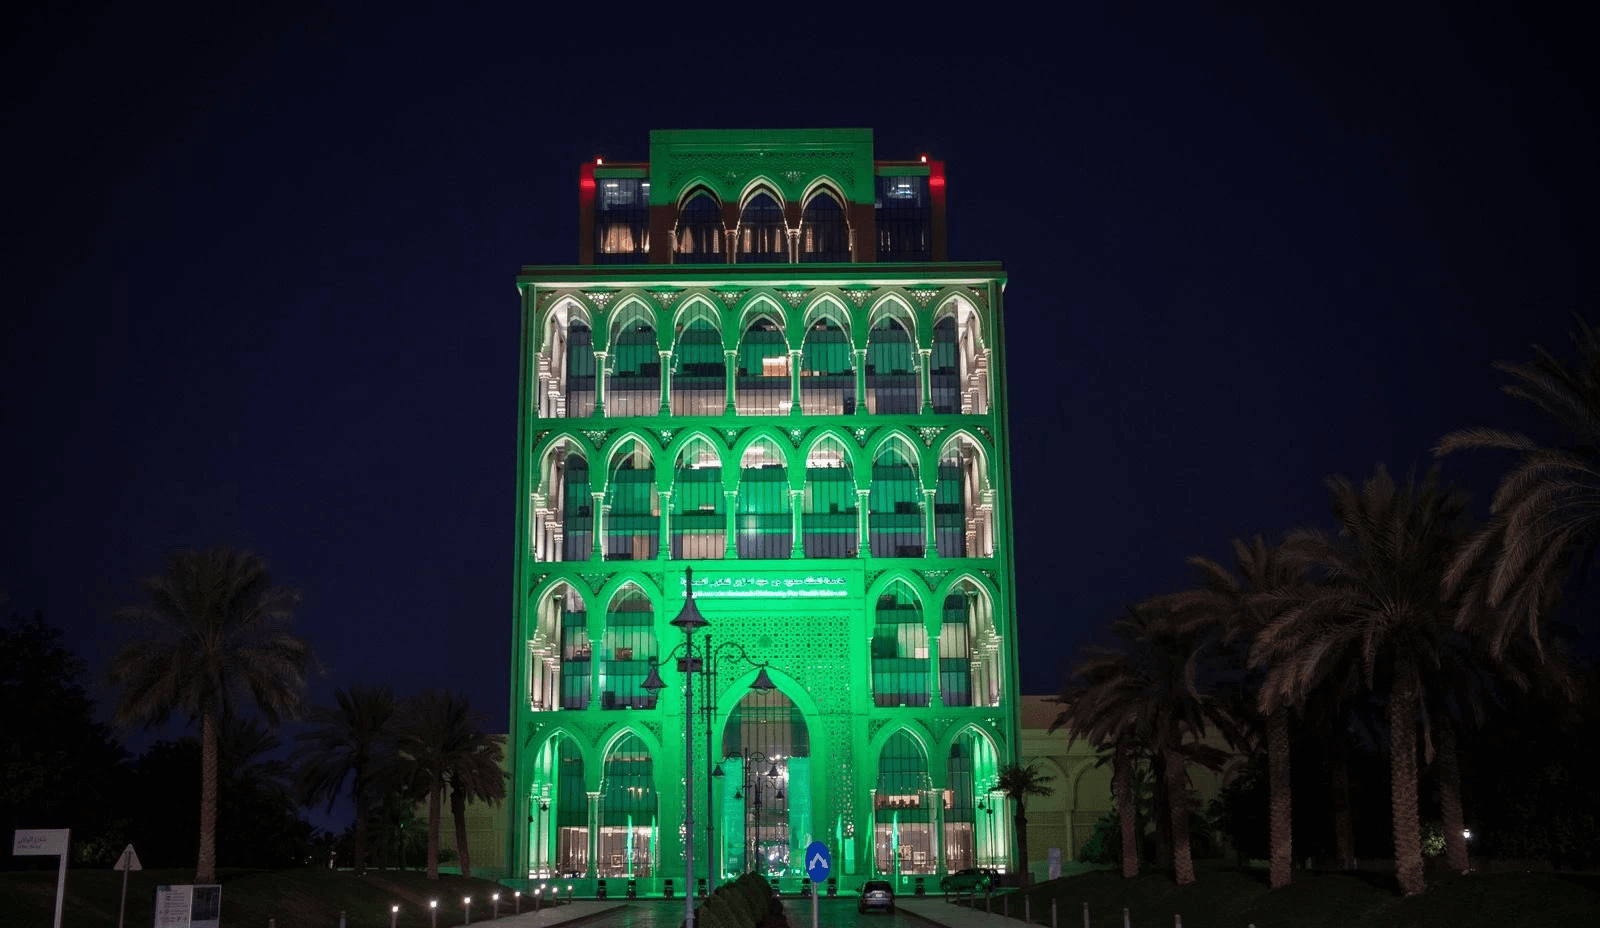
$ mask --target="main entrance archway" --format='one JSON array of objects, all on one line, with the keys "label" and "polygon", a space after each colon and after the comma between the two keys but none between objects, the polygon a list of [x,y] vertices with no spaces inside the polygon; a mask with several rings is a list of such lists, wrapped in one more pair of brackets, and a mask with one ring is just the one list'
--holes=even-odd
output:
[{"label": "main entrance archway", "polygon": [[795,876],[803,872],[802,843],[812,830],[811,755],[809,732],[801,709],[779,688],[766,693],[751,691],[733,708],[724,727],[716,791],[717,871],[724,879],[745,872],[756,872],[770,877]]}]

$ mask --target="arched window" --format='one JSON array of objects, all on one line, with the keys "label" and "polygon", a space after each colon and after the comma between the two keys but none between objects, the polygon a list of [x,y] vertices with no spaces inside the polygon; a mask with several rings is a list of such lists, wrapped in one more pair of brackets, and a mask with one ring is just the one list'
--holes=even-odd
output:
[{"label": "arched window", "polygon": [[565,374],[566,418],[585,418],[593,415],[595,404],[595,384],[596,362],[594,352],[592,332],[584,322],[574,320],[568,330],[566,344]]},{"label": "arched window", "polygon": [[726,263],[723,245],[724,234],[721,205],[710,192],[702,189],[695,192],[680,205],[674,260],[678,264]]},{"label": "arched window", "polygon": [[820,262],[851,262],[849,231],[843,206],[827,191],[817,191],[805,205],[800,232],[800,259],[801,263]]},{"label": "arched window", "polygon": [[702,316],[696,316],[677,335],[674,351],[671,390],[671,411],[674,416],[697,415],[722,415],[726,407],[726,366],[720,333],[712,323]]},{"label": "arched window", "polygon": [[628,734],[612,748],[605,761],[599,809],[600,832],[597,843],[596,875],[603,878],[630,877],[652,878],[654,873],[657,834],[656,823],[658,801],[653,770],[653,759],[643,742],[636,735]]},{"label": "arched window", "polygon": [[900,442],[891,440],[882,445],[873,463],[869,502],[869,537],[872,556],[878,557],[922,557],[925,553],[925,525],[922,513],[922,492],[910,449]]},{"label": "arched window", "polygon": [[608,417],[653,416],[659,413],[661,365],[655,328],[643,319],[638,319],[621,326],[612,339],[605,393],[606,413]]},{"label": "arched window", "polygon": [[870,330],[866,361],[866,392],[869,412],[876,414],[917,414],[919,400],[914,347],[906,322],[886,314]]},{"label": "arched window", "polygon": [[763,438],[750,443],[741,459],[736,521],[739,558],[760,559],[789,558],[792,549],[791,508],[785,464],[781,450],[769,439]]},{"label": "arched window", "polygon": [[[808,835],[812,830],[812,776],[808,729],[803,713],[782,690],[746,693],[731,713],[723,730],[720,775],[721,814],[717,820],[731,825],[721,837],[721,872],[729,876],[746,871],[775,875],[795,872]],[[734,823],[743,820],[744,826],[741,830]]]},{"label": "arched window", "polygon": [[583,600],[570,586],[564,585],[552,597],[551,605],[560,611],[560,670],[559,674],[560,704],[561,709],[581,709],[589,707],[591,692],[591,645],[587,628],[587,618]]},{"label": "arched window", "polygon": [[930,359],[930,398],[934,413],[960,413],[959,352],[956,321],[953,315],[947,315],[936,324],[933,331],[933,341]]},{"label": "arched window", "polygon": [[1007,857],[1003,843],[1004,821],[996,822],[996,797],[990,793],[998,778],[998,764],[993,744],[986,738],[969,729],[952,743],[947,763],[944,802],[944,825],[943,846],[946,870],[951,872],[971,866],[1003,866]]},{"label": "arched window", "polygon": [[958,590],[951,593],[944,599],[939,644],[940,688],[942,699],[947,707],[973,706],[971,662],[973,630],[971,597],[977,595],[969,590]]},{"label": "arched window", "polygon": [[782,330],[769,316],[763,315],[753,320],[743,334],[737,358],[738,376],[736,387],[736,408],[739,415],[788,415],[791,403],[791,385],[787,342]]},{"label": "arched window", "polygon": [[815,320],[805,331],[802,352],[800,389],[803,415],[848,415],[854,413],[856,406],[853,352],[848,334],[835,319],[826,316]]},{"label": "arched window", "polygon": [[611,477],[606,495],[608,510],[605,515],[605,560],[647,560],[656,557],[658,543],[660,514],[654,464],[648,448],[637,439],[629,439],[613,454],[610,465]]},{"label": "arched window", "polygon": [[737,263],[786,263],[788,259],[787,233],[782,208],[770,193],[762,191],[751,197],[744,205],[737,232],[739,246]]},{"label": "arched window", "polygon": [[826,436],[816,442],[807,454],[805,482],[802,503],[803,548],[806,558],[846,558],[855,556],[858,527],[857,495],[848,457],[841,442],[832,436]]},{"label": "arched window", "polygon": [[935,527],[938,552],[941,557],[993,557],[992,512],[984,505],[988,483],[982,453],[965,434],[959,434],[944,445],[941,452],[936,486],[935,507]]},{"label": "arched window", "polygon": [[529,875],[534,878],[551,877],[561,873],[585,872],[588,856],[588,810],[582,754],[576,742],[569,736],[557,735],[544,742],[534,758],[529,818],[530,840]]},{"label": "arched window", "polygon": [[932,852],[932,812],[927,793],[931,785],[926,755],[914,739],[903,731],[889,737],[879,757],[879,772],[874,803],[874,865],[877,872],[884,875],[930,873],[936,872],[937,863]]},{"label": "arched window", "polygon": [[895,582],[878,597],[875,612],[875,625],[871,645],[873,693],[875,705],[882,707],[927,707],[930,703],[928,672],[928,639],[923,617],[916,598],[902,582]]},{"label": "arched window", "polygon": [[602,681],[601,709],[652,708],[655,703],[655,695],[641,686],[657,653],[653,608],[647,596],[636,586],[630,584],[623,587],[612,600],[607,612],[604,639],[605,666]]},{"label": "arched window", "polygon": [[562,540],[562,561],[587,560],[591,553],[594,523],[588,462],[579,453],[566,454],[561,493],[563,535]]},{"label": "arched window", "polygon": [[721,460],[717,449],[704,437],[696,437],[682,447],[675,462],[671,525],[672,539],[671,556],[675,559],[721,559],[725,556],[727,523]]}]

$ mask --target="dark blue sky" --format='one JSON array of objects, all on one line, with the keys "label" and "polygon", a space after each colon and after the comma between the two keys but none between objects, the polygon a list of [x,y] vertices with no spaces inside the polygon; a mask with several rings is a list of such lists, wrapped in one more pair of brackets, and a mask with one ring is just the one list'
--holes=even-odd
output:
[{"label": "dark blue sky", "polygon": [[[503,727],[508,693],[519,266],[576,260],[576,168],[591,156],[643,160],[650,128],[870,126],[881,158],[928,154],[948,161],[952,257],[1006,262],[1024,691],[1054,692],[1070,655],[1126,603],[1181,583],[1186,554],[1224,555],[1231,536],[1326,522],[1325,476],[1425,467],[1440,433],[1476,424],[1537,428],[1489,363],[1528,357],[1531,342],[1564,351],[1572,312],[1593,313],[1597,137],[1586,33],[1578,21],[1515,19],[1527,12],[1336,8],[1320,15],[1176,13],[1145,5],[1107,13],[1070,6],[1040,17],[826,6],[848,19],[705,11],[705,26],[583,6],[295,13],[212,4],[186,15],[147,6],[48,6],[11,32],[3,58],[8,174],[0,396],[4,397],[0,578],[9,611],[43,609],[99,674],[125,632],[108,618],[171,548],[231,542],[266,554],[277,577],[306,594],[298,622],[328,667],[312,698],[357,681],[459,687]],[[1448,460],[1483,505],[1504,458]]]}]

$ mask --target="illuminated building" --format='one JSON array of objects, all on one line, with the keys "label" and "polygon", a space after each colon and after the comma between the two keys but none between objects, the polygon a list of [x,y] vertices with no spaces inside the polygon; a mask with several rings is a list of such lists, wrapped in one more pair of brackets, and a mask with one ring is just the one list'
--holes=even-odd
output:
[{"label": "illuminated building", "polygon": [[[670,623],[684,605],[685,568],[693,567],[695,602],[710,625],[693,639],[713,655],[694,678],[694,854],[698,875],[720,879],[752,868],[798,886],[803,847],[814,838],[830,845],[838,877],[929,878],[969,865],[1011,865],[1010,815],[990,787],[1020,744],[1000,264],[946,261],[944,165],[937,160],[875,161],[870,130],[652,132],[648,163],[587,163],[580,168],[580,265],[524,267],[511,724],[508,873],[606,881],[613,896],[632,878],[643,895],[684,888],[684,672],[669,654],[685,637]],[[656,665],[666,686],[657,693],[643,685]],[[763,667],[776,689],[750,689]]]}]

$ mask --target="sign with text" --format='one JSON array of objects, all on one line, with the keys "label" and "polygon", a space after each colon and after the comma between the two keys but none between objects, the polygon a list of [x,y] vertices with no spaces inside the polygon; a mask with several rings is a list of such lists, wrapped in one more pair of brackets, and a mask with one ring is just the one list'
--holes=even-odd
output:
[{"label": "sign with text", "polygon": [[[791,599],[795,600],[842,599],[851,595],[850,577],[845,574],[820,571],[776,573],[768,572],[741,574],[708,571],[698,572],[694,582],[694,597],[699,600]],[[683,578],[681,574],[677,580],[680,593],[685,590]]]},{"label": "sign with text", "polygon": [[157,886],[153,928],[218,928],[220,921],[220,885],[209,884],[195,885],[194,884]]},{"label": "sign with text", "polygon": [[17,829],[14,834],[13,854],[20,856],[42,856],[61,855],[66,854],[70,829]]}]

